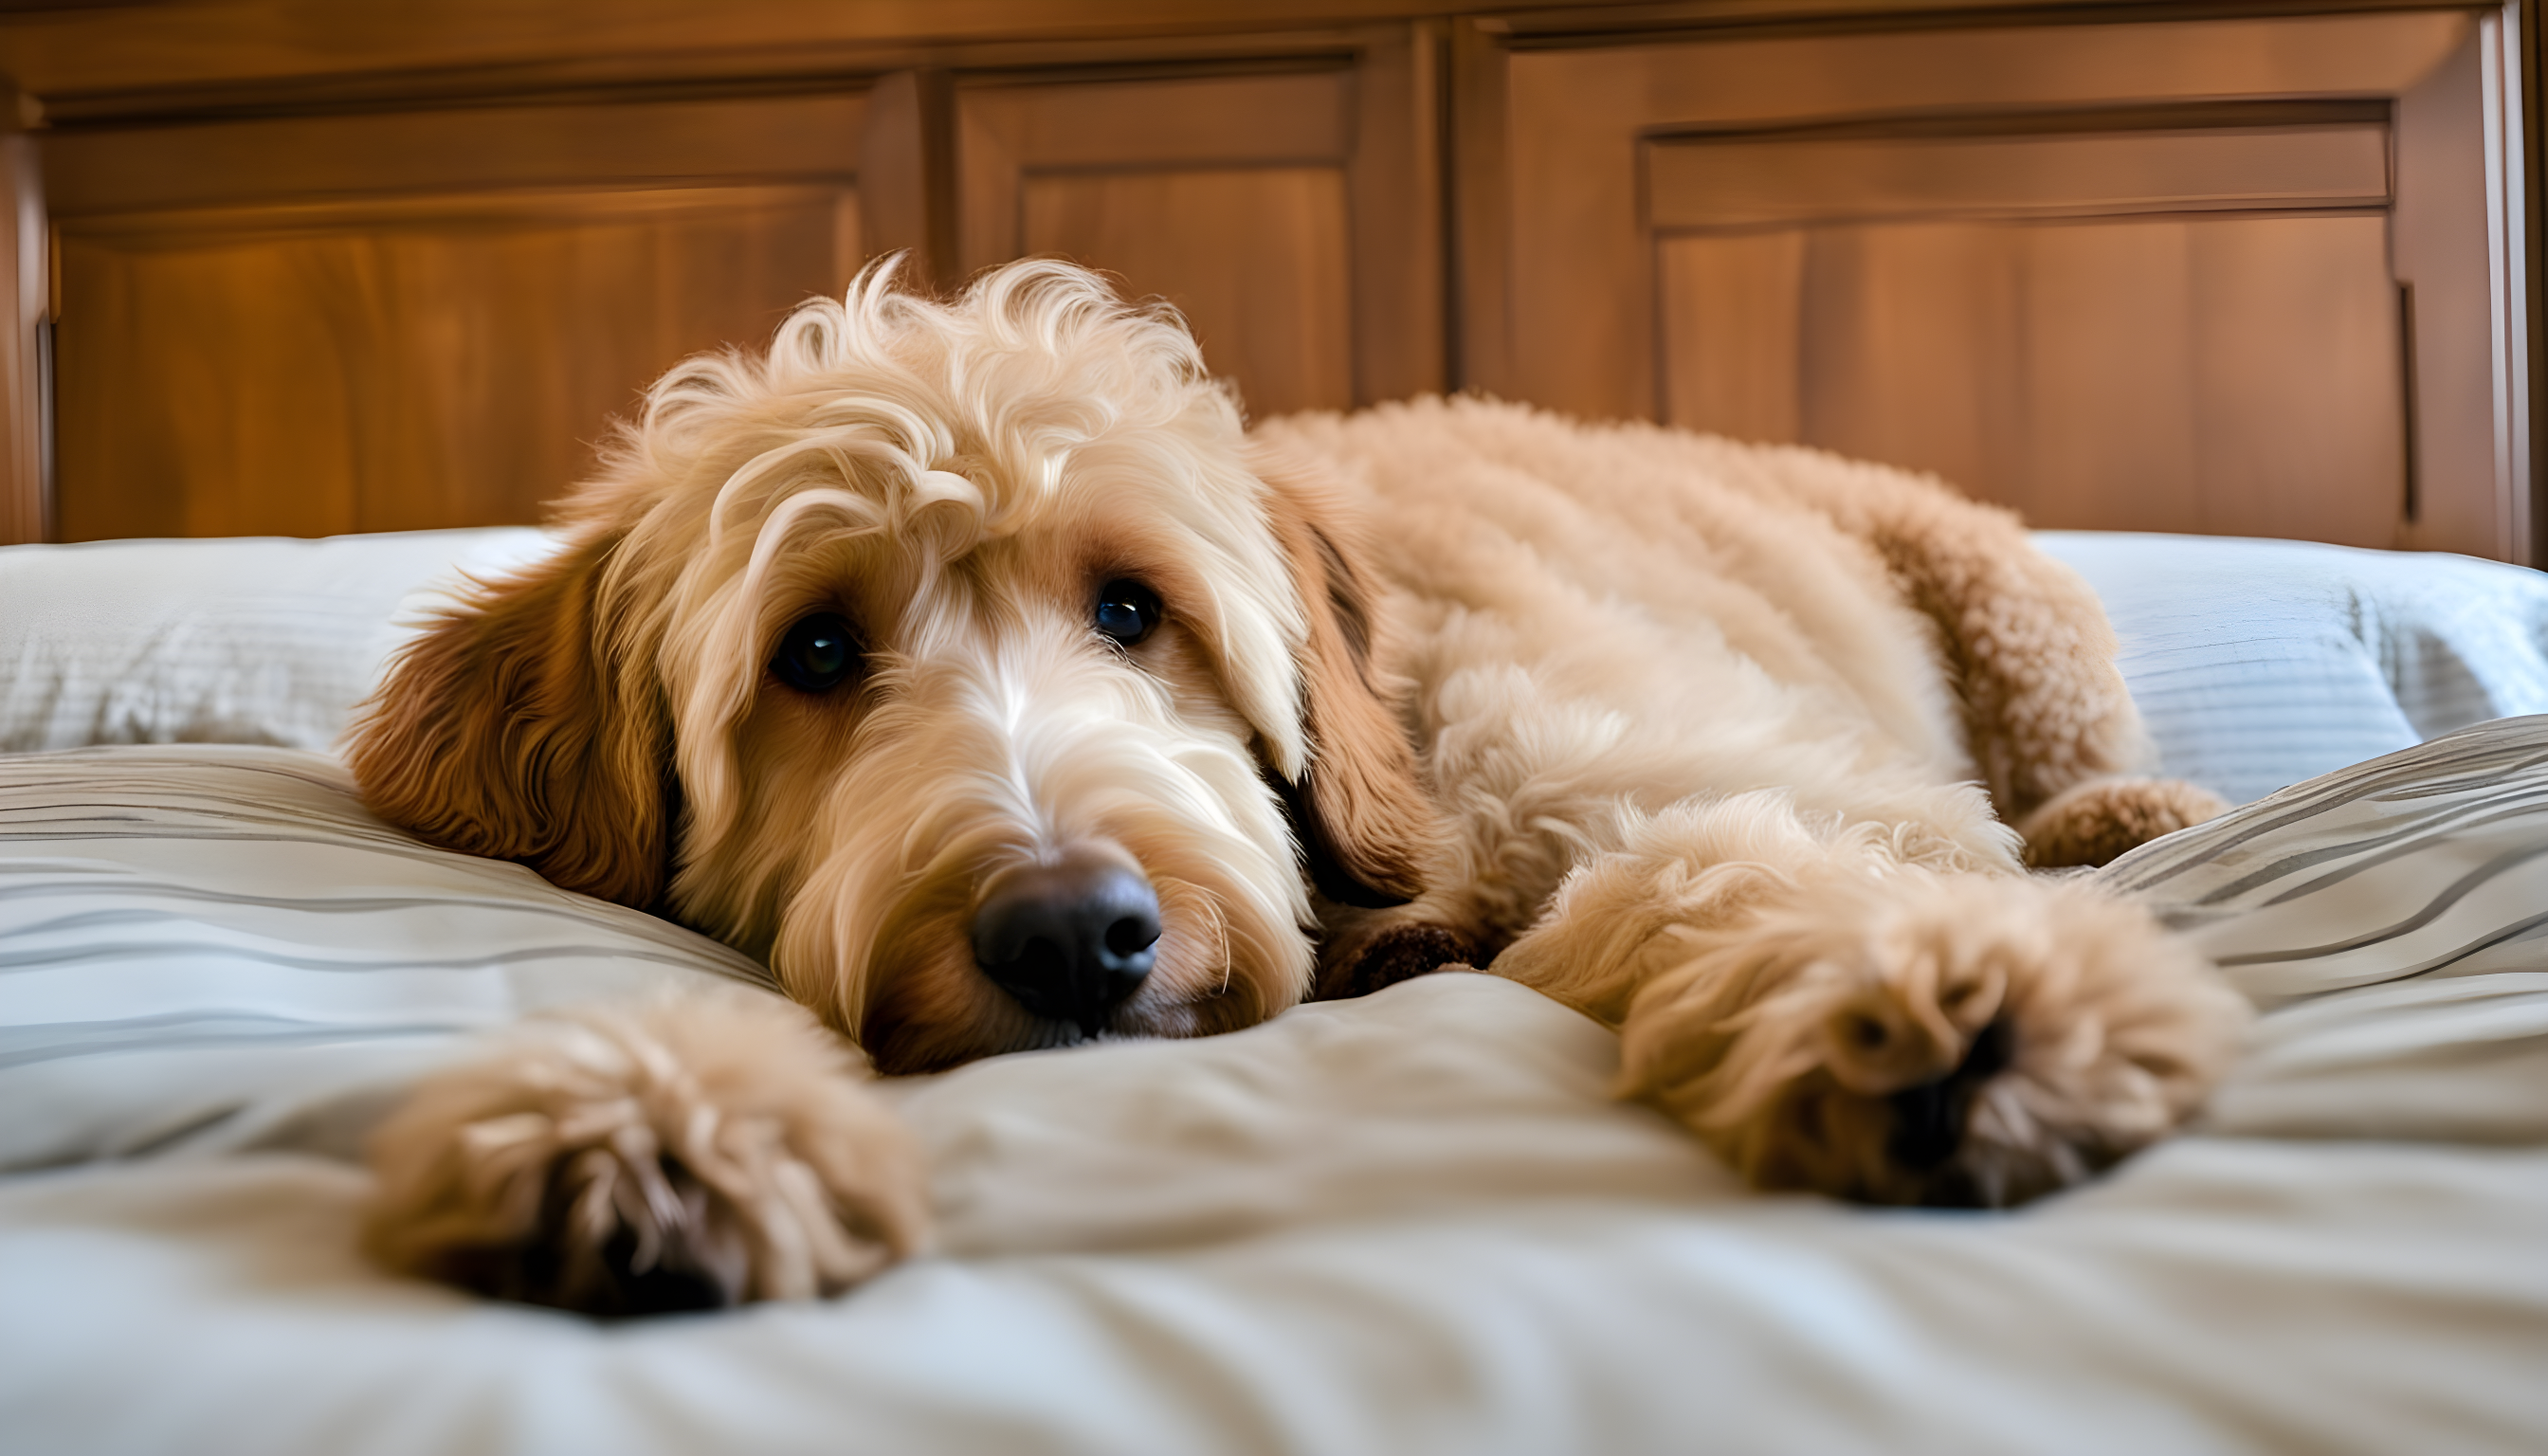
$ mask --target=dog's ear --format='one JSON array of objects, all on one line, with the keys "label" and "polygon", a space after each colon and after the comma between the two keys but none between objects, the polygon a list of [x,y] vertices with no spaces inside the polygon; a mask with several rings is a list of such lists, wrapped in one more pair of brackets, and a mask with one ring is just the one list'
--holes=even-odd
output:
[{"label": "dog's ear", "polygon": [[1433,824],[1433,806],[1396,711],[1379,683],[1374,663],[1374,585],[1331,484],[1303,470],[1277,466],[1259,472],[1272,489],[1269,503],[1273,524],[1289,560],[1310,627],[1299,660],[1310,748],[1310,763],[1297,782],[1275,775],[1291,811],[1320,893],[1339,903],[1374,909],[1407,902],[1422,893],[1421,858]]},{"label": "dog's ear", "polygon": [[667,869],[669,720],[650,676],[622,685],[597,594],[611,540],[580,544],[513,577],[481,588],[403,650],[357,719],[346,757],[370,806],[380,815],[446,849],[525,864],[562,887],[641,908],[657,902]]}]

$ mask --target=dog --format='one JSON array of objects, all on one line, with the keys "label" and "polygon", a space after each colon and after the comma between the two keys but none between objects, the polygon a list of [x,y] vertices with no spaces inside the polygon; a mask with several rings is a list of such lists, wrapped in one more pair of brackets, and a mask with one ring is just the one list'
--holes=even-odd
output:
[{"label": "dog", "polygon": [[351,731],[348,761],[376,812],[438,846],[526,864],[560,886],[666,915],[766,961],[790,999],[741,990],[589,1009],[538,1024],[420,1087],[375,1135],[366,1245],[384,1263],[500,1296],[609,1314],[842,1291],[927,1242],[925,1170],[866,1077],[1106,1038],[1204,1036],[1462,963],[1513,978],[1619,1030],[1619,1092],[1661,1108],[1758,1185],[1886,1204],[2009,1205],[2075,1182],[2167,1133],[2197,1108],[2234,1054],[2247,1010],[2207,961],[2135,906],[2045,867],[2099,862],[2221,808],[2204,790],[2156,777],[2098,602],[2004,513],[1898,470],[1633,424],[1591,425],[1478,398],[1244,424],[1179,318],[1064,262],[997,268],[946,301],[901,288],[889,263],[789,317],[765,354],[715,353],[675,367],[562,508],[556,556],[478,590],[402,652]]}]

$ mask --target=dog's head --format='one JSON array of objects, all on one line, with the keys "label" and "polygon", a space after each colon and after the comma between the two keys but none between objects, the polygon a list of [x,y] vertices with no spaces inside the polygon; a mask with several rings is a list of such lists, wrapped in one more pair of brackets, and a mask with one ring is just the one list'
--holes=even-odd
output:
[{"label": "dog's head", "polygon": [[482,589],[406,649],[357,723],[348,756],[370,801],[383,815],[450,848],[526,863],[562,886],[668,913],[769,960],[789,990],[860,1041],[886,1069],[921,1069],[1105,1031],[1192,1036],[1251,1024],[1301,999],[1312,982],[1311,886],[1339,901],[1412,897],[1428,811],[1396,716],[1374,685],[1372,593],[1350,528],[1321,485],[1251,457],[1236,410],[1172,313],[1125,307],[1094,275],[1057,263],[1023,263],[989,274],[949,304],[898,292],[888,266],[787,319],[766,356],[706,355],[674,369],[562,511],[565,547],[544,565]]}]

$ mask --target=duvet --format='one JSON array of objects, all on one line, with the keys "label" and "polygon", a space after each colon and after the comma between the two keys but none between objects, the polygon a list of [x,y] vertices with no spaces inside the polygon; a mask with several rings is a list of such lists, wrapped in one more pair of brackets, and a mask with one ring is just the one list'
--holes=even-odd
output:
[{"label": "duvet", "polygon": [[[264,743],[146,742],[0,756],[0,1450],[39,1452],[1310,1452],[2539,1451],[2548,1434],[2548,717],[2500,717],[2415,744],[2439,714],[2519,710],[2536,634],[2498,645],[2482,673],[2414,634],[2365,658],[2398,717],[2366,729],[2311,714],[2292,741],[2379,731],[2414,745],[2281,789],[2097,871],[2196,936],[2262,1009],[2246,1057],[2195,1129],[2094,1183],[2012,1214],[1872,1210],[1748,1192],[1659,1116],[1606,1096],[1617,1048],[1604,1030],[1492,975],[1442,973],[1205,1042],[1113,1044],[1001,1058],[889,1086],[929,1149],[941,1232],[937,1250],[837,1301],[607,1325],[386,1277],[353,1251],[360,1134],[402,1084],[487,1030],[546,1004],[762,972],[681,928],[552,888],[521,867],[432,851],[369,818],[333,758],[267,728]],[[2161,708],[2278,681],[2168,657],[2186,621],[2117,611],[2138,695]],[[2290,770],[2227,745],[2212,764],[2261,782]],[[132,739],[184,704],[126,695]],[[77,722],[82,687],[54,682],[45,723]],[[2082,565],[2113,604],[2133,574],[2101,558]],[[2277,669],[2312,693],[2347,690],[2342,673]],[[355,613],[340,635],[376,654],[380,627]]]}]

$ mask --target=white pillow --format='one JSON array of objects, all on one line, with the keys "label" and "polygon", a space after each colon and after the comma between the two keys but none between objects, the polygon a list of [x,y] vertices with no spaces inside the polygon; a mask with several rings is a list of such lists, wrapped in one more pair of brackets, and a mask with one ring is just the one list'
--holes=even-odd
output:
[{"label": "white pillow", "polygon": [[770,986],[765,967],[726,947],[655,917],[553,887],[525,866],[428,848],[369,815],[341,764],[320,754],[259,746],[183,744],[0,757],[0,1171],[163,1149],[236,1148],[358,1090],[400,1084],[462,1046],[464,1034],[507,1023],[536,1008],[722,977]]},{"label": "white pillow", "polygon": [[459,569],[483,576],[516,566],[548,549],[549,538],[530,528],[492,528],[293,539],[139,540],[0,548],[0,752],[28,752],[102,744],[223,742],[327,749],[341,732],[350,706],[370,691],[386,655],[414,627],[413,616]]},{"label": "white pillow", "polygon": [[2126,533],[2039,532],[2038,545],[2081,574],[2101,597],[2121,639],[2123,674],[2159,746],[2164,769],[2240,802],[2488,718],[2548,711],[2548,576],[2523,568],[2448,554],[2370,551],[2305,542]]},{"label": "white pillow", "polygon": [[[2240,801],[2487,718],[2548,709],[2548,577],[2520,568],[2449,555],[2372,552],[2298,542],[2086,532],[2042,532],[2038,543],[2086,577],[2117,625],[2125,676],[2161,748],[2164,769]],[[325,750],[339,737],[349,707],[372,688],[384,659],[458,576],[498,574],[552,549],[552,538],[525,527],[326,538],[111,542],[0,549],[0,753],[118,743],[238,742]]]}]

